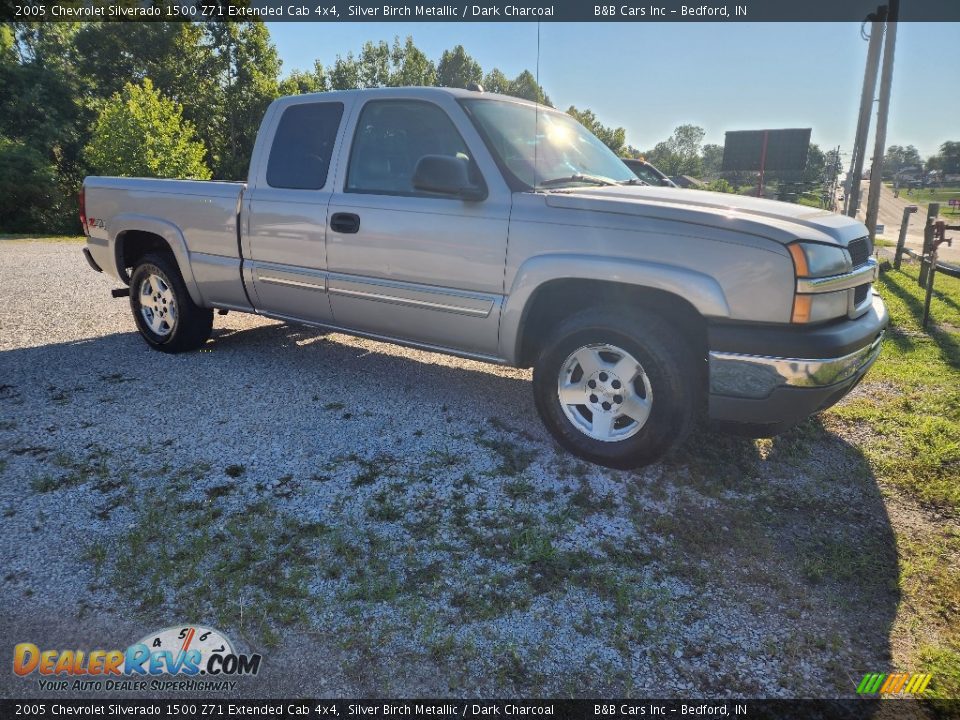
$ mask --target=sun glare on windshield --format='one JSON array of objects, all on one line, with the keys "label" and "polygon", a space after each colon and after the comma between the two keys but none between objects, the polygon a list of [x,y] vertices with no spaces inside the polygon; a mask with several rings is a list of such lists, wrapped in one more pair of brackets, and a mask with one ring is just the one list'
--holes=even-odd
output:
[{"label": "sun glare on windshield", "polygon": [[559,125],[548,120],[545,128],[547,140],[554,146],[566,146],[570,145],[573,139],[573,134],[570,128]]}]

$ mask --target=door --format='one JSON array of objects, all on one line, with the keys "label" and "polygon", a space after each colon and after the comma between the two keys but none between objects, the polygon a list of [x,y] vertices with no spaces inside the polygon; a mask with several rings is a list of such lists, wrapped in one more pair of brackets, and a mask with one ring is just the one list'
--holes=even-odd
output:
[{"label": "door", "polygon": [[345,108],[343,102],[296,102],[282,106],[270,121],[274,128],[268,156],[262,151],[257,157],[268,157],[251,180],[244,209],[248,223],[246,230],[247,256],[257,309],[269,314],[329,324],[332,316],[326,289],[326,225],[333,175],[330,169]]},{"label": "door", "polygon": [[[457,104],[451,99],[448,107],[414,98],[368,100],[358,112],[347,163],[330,202],[327,239],[330,301],[337,326],[468,353],[495,356],[501,308],[510,196],[500,177],[490,177],[491,160]],[[418,161],[427,154],[457,157],[467,161],[473,183],[486,189],[483,200],[470,200],[418,191],[411,182]],[[477,152],[484,152],[483,163],[477,163]],[[464,134],[471,136],[473,146],[464,141]]]}]

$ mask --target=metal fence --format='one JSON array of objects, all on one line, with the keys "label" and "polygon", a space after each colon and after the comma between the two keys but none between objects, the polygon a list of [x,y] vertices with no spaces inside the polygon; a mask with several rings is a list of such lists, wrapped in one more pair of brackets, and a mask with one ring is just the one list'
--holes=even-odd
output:
[{"label": "metal fence", "polygon": [[928,207],[922,251],[919,253],[905,246],[907,229],[910,215],[917,212],[917,206],[905,207],[894,258],[894,269],[900,269],[902,257],[905,254],[920,261],[921,265],[918,281],[920,286],[926,289],[922,325],[923,329],[927,326],[935,276],[939,272],[955,278],[960,278],[960,266],[938,260],[938,250],[941,244],[952,245],[952,238],[946,237],[946,232],[960,230],[960,225],[947,225],[945,221],[938,219],[940,207],[939,203],[930,203]]}]

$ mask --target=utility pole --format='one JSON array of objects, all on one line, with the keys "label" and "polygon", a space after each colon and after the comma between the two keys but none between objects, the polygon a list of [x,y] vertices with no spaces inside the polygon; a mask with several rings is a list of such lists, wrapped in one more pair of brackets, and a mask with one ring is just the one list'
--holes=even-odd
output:
[{"label": "utility pole", "polygon": [[830,205],[830,209],[836,213],[837,207],[837,196],[839,181],[839,175],[841,167],[841,147],[839,144],[835,151],[834,160],[830,169],[832,174],[829,186],[829,191],[831,200]]},{"label": "utility pole", "polygon": [[851,159],[850,186],[846,194],[846,207],[845,214],[855,218],[859,206],[861,181],[867,140],[879,66],[884,24],[887,12],[887,6],[880,6],[875,13],[868,15],[867,20],[872,21],[856,135]]},{"label": "utility pole", "polygon": [[870,177],[870,183],[866,215],[866,224],[872,241],[875,237],[875,231],[879,207],[879,201],[882,183],[882,174],[891,91],[899,5],[899,0],[890,0],[880,86],[874,153]]}]

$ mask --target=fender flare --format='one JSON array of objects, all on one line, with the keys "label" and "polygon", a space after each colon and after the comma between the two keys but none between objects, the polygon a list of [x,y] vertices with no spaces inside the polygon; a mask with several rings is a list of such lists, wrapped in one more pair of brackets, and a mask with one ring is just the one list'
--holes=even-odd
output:
[{"label": "fender flare", "polygon": [[203,298],[193,273],[190,261],[190,255],[185,238],[180,228],[168,221],[155,217],[131,213],[126,213],[115,216],[109,223],[108,243],[119,277],[129,284],[129,278],[121,260],[124,240],[122,236],[125,232],[134,231],[148,232],[163,238],[171,249],[191,299],[199,306],[204,306]]},{"label": "fender flare", "polygon": [[609,282],[665,291],[686,299],[703,317],[724,318],[730,316],[730,311],[724,292],[715,278],[700,272],[668,264],[620,258],[610,258],[576,254],[546,254],[527,259],[518,269],[502,310],[499,338],[499,354],[512,364],[518,362],[526,317],[536,292],[548,282],[560,280],[592,280]]}]

